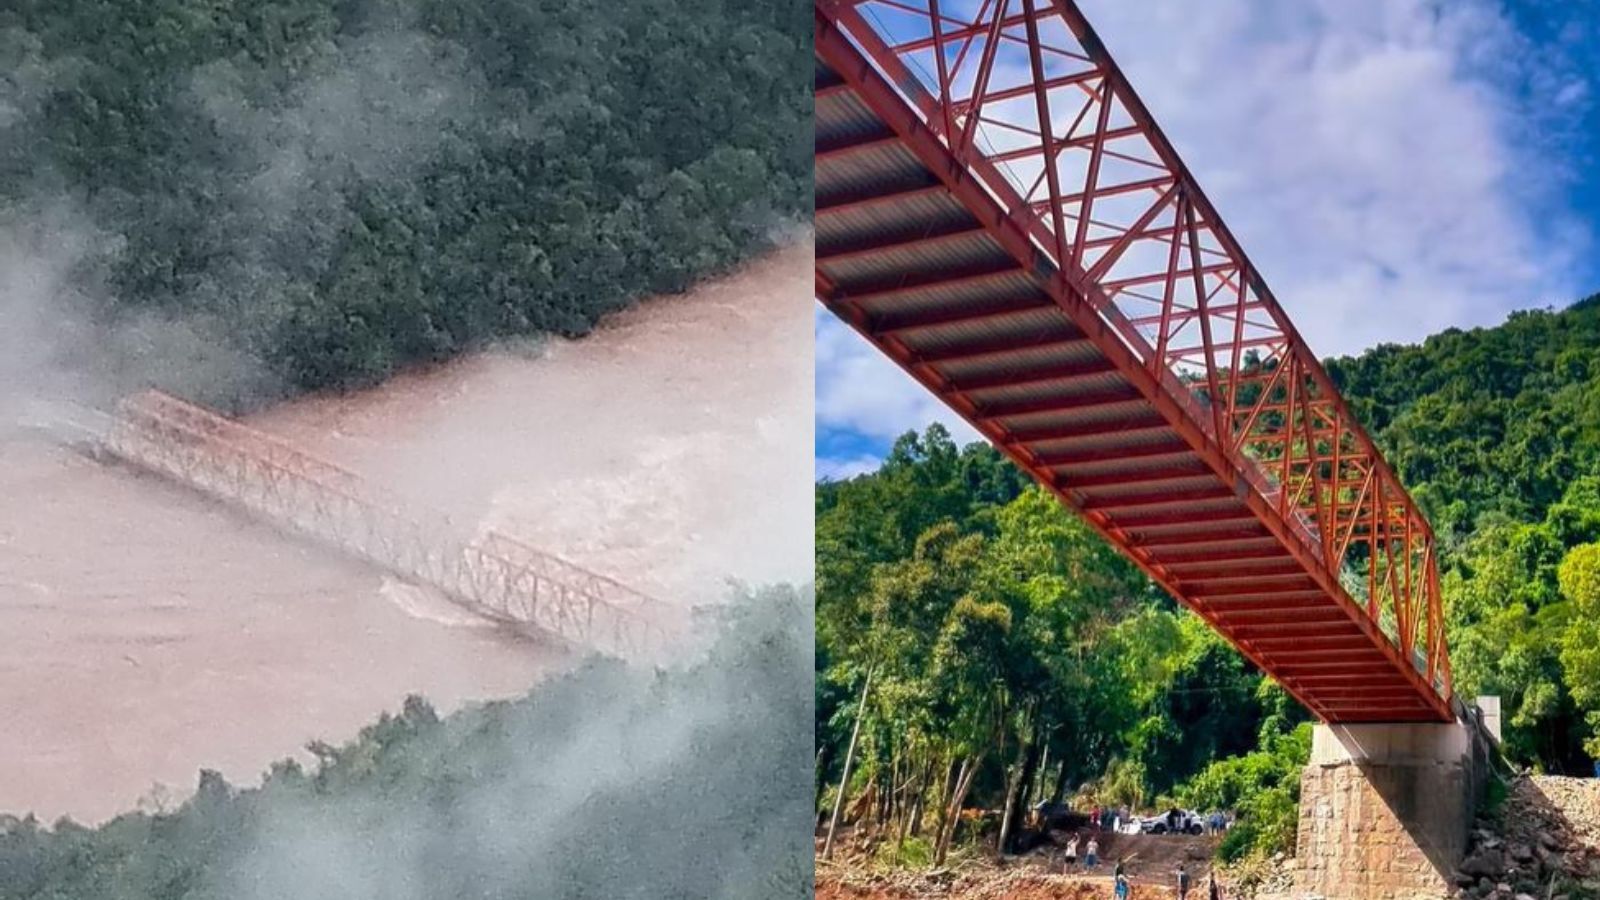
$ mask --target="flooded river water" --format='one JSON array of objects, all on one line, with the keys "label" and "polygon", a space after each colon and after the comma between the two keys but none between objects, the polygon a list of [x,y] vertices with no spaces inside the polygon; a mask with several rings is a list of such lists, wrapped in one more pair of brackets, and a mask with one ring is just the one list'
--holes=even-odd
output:
[{"label": "flooded river water", "polygon": [[[519,693],[566,661],[502,633],[464,611],[331,552],[293,539],[178,486],[98,462],[32,438],[0,437],[0,771],[0,811],[99,821],[148,797],[182,798],[203,766],[249,783],[273,760],[294,754],[310,739],[342,740],[413,691],[443,707]],[[809,580],[812,556],[809,246],[800,244],[684,296],[654,300],[618,316],[587,339],[488,353],[355,395],[301,400],[261,414],[251,423],[462,521],[497,529],[683,606],[722,599],[730,578],[753,583]]]}]

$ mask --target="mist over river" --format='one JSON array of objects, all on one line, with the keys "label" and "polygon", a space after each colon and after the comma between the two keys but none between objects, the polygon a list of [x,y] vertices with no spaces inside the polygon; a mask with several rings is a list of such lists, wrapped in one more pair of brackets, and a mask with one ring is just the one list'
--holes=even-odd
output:
[{"label": "mist over river", "polygon": [[[473,700],[516,695],[571,660],[501,632],[455,606],[321,547],[295,540],[179,486],[95,461],[32,436],[0,430],[0,770],[0,811],[97,822],[137,804],[181,801],[204,766],[243,783],[314,738],[339,742],[413,691],[447,710]],[[811,246],[801,242],[686,295],[652,300],[610,319],[589,338],[494,350],[358,394],[301,399],[256,416],[250,423],[463,522],[496,529],[685,607],[721,599],[730,578],[754,583],[809,580],[812,566]]]}]

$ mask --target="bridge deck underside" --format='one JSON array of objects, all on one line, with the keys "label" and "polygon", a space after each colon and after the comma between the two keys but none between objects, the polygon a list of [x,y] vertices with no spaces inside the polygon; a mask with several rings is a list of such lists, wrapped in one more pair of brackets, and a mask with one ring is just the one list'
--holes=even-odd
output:
[{"label": "bridge deck underside", "polygon": [[1381,645],[1355,619],[1349,602],[1332,596],[1091,338],[1080,330],[1048,292],[1044,278],[1022,266],[841,76],[818,59],[816,75],[816,239],[818,295],[829,307],[1082,514],[1126,554],[1325,721],[1427,721],[1440,719],[1439,707],[1392,649]]}]

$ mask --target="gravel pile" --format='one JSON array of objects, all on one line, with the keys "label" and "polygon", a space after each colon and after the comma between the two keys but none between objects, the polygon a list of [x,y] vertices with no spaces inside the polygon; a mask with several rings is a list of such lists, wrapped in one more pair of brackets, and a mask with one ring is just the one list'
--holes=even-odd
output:
[{"label": "gravel pile", "polygon": [[1479,819],[1472,831],[1471,850],[1458,868],[1456,882],[1465,897],[1495,900],[1576,900],[1600,896],[1600,781],[1552,776],[1525,776],[1513,780],[1506,800],[1492,813]]}]

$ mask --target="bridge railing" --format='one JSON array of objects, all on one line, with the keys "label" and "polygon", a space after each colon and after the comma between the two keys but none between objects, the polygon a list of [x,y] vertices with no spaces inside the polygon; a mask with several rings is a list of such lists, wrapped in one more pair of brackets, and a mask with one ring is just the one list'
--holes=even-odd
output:
[{"label": "bridge railing", "polygon": [[672,635],[675,618],[664,604],[611,579],[492,531],[468,540],[445,515],[423,510],[373,486],[349,470],[313,457],[278,439],[156,390],[125,399],[102,439],[104,447],[118,457],[247,510],[276,525],[325,543],[402,577],[430,586],[484,617],[580,648],[630,658],[651,657]]},{"label": "bridge railing", "polygon": [[[1303,564],[1370,623],[1448,701],[1450,678],[1432,530],[1171,145],[1072,0],[816,0],[819,48],[839,34],[855,46],[914,113],[921,128],[1007,218],[991,228],[1018,227],[1025,232],[1040,271],[1099,317],[1097,331],[1114,335],[1130,359],[1126,369],[1146,379],[1215,468],[1255,495],[1254,507],[1284,535]],[[1364,603],[1344,591],[1340,575],[1351,569],[1365,572]]]}]

